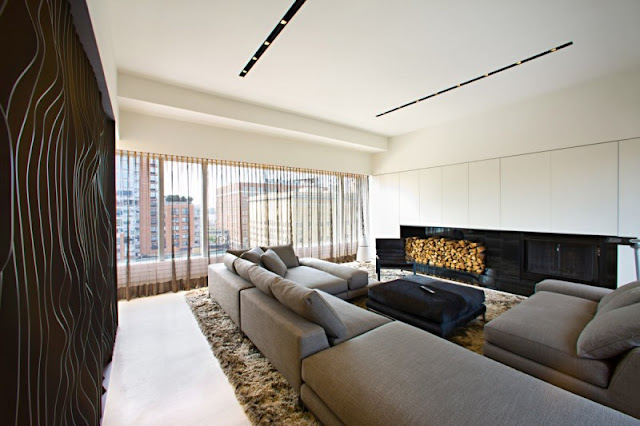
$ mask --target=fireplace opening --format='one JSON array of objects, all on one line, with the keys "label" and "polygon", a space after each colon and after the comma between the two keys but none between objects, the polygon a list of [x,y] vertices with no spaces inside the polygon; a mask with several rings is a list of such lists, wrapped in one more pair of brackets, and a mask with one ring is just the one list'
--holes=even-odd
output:
[{"label": "fireplace opening", "polygon": [[595,243],[568,241],[560,241],[548,239],[525,238],[524,242],[525,256],[524,273],[567,280],[595,283],[599,282],[599,246]]}]

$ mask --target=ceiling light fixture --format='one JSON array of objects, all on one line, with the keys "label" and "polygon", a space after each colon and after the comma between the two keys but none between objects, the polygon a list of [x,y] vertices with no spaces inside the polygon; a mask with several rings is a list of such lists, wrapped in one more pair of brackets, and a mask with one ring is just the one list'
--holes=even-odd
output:
[{"label": "ceiling light fixture", "polygon": [[491,72],[459,84],[450,87],[446,89],[410,102],[376,115],[376,117],[380,117],[417,103],[436,96],[460,87],[507,70],[514,67],[541,57],[573,45],[573,42],[569,42],[525,59]]},{"label": "ceiling light fixture", "polygon": [[306,0],[296,0],[274,28],[264,42],[260,46],[252,58],[245,66],[239,75],[239,76],[244,78],[265,52],[269,46],[271,46],[276,38],[302,6]]}]

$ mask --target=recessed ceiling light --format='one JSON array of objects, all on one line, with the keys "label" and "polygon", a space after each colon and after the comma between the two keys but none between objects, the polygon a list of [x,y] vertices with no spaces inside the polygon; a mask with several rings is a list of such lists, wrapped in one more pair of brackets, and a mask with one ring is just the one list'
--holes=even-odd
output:
[{"label": "recessed ceiling light", "polygon": [[[421,98],[418,100],[425,100],[460,87],[479,80],[484,77],[488,77],[522,64],[522,63],[532,61],[548,54],[573,45],[573,42],[568,42],[564,44],[553,48],[549,50],[530,57],[522,60],[489,73],[485,73],[484,75],[456,85],[449,88]],[[413,101],[376,115],[377,118],[417,103],[419,101]]]},{"label": "recessed ceiling light", "polygon": [[277,37],[284,28],[286,24],[290,22],[293,17],[307,0],[295,0],[293,4],[281,19],[255,53],[251,60],[247,63],[239,75],[241,77],[245,77],[252,68],[262,56],[265,52],[273,43]]}]

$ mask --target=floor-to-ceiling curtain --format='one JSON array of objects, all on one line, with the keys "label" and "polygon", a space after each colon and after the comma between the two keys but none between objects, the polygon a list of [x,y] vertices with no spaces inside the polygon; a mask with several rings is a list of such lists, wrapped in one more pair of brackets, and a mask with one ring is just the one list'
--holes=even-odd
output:
[{"label": "floor-to-ceiling curtain", "polygon": [[117,186],[117,227],[118,293],[120,298],[130,298],[198,287],[206,284],[207,265],[221,261],[225,250],[292,243],[299,257],[311,256],[338,262],[354,260],[360,238],[366,234],[368,213],[368,176],[361,175],[255,164],[119,151],[116,160]]}]

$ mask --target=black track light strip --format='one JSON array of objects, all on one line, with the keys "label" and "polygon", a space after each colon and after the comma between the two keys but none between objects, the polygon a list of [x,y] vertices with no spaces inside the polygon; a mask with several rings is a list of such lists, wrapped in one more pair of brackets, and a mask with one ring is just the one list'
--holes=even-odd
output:
[{"label": "black track light strip", "polygon": [[296,0],[294,3],[286,13],[279,21],[275,27],[268,36],[245,66],[239,75],[241,77],[245,77],[256,63],[271,45],[284,28],[307,0]]},{"label": "black track light strip", "polygon": [[496,74],[541,57],[573,45],[573,42],[569,42],[564,44],[512,64],[491,72],[485,74],[475,78],[448,88],[405,104],[376,115],[376,117],[380,117],[418,103],[458,88],[480,80]]}]

